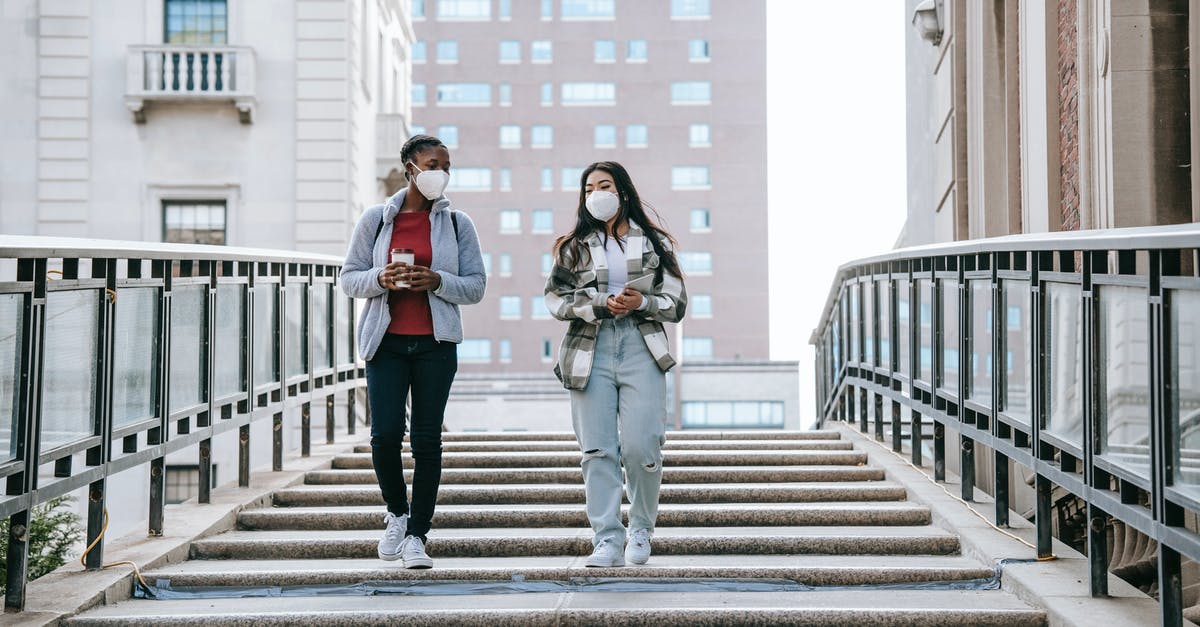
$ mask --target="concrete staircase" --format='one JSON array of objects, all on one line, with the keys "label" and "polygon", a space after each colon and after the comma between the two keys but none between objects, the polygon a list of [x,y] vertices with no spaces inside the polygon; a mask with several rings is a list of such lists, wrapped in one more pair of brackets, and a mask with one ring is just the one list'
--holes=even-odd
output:
[{"label": "concrete staircase", "polygon": [[881,469],[866,466],[867,456],[832,432],[670,432],[666,446],[660,513],[650,563],[639,567],[588,569],[581,565],[591,549],[577,445],[570,433],[445,433],[443,481],[429,549],[435,568],[416,572],[374,557],[384,513],[367,448],[335,457],[330,469],[308,473],[303,485],[276,491],[270,508],[242,510],[235,530],[193,542],[190,560],[146,575],[148,582],[169,581],[171,589],[243,594],[244,598],[135,599],[91,610],[70,620],[78,626],[154,621],[204,625],[363,624],[722,624],[1041,625],[1047,617],[1002,591],[971,589],[971,580],[993,577],[992,567],[961,556],[958,536],[933,525],[927,508],[907,501],[904,487],[888,481]]}]

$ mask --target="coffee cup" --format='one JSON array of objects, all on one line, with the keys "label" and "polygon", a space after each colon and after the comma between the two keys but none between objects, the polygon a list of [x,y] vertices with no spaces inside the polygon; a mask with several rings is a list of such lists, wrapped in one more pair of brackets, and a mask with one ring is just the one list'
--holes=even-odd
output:
[{"label": "coffee cup", "polygon": [[[392,263],[404,263],[410,266],[415,264],[415,250],[406,248],[392,248],[390,254]],[[409,283],[397,280],[394,285],[398,288],[409,288]]]}]

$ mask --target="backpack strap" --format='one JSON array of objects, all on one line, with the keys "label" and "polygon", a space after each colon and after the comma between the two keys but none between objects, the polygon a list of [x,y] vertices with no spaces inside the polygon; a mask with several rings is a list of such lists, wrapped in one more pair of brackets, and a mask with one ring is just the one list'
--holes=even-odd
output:
[{"label": "backpack strap", "polygon": [[[451,217],[456,243],[459,237],[458,214],[457,210],[451,210]],[[377,240],[382,230],[384,223],[383,215],[381,214],[380,222],[376,230],[374,239]]]}]

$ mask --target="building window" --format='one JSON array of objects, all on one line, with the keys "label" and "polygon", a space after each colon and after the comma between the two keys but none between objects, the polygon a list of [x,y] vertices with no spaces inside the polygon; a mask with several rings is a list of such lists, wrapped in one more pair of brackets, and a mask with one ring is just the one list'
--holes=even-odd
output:
[{"label": "building window", "polygon": [[541,102],[542,106],[552,106],[554,103],[554,91],[552,83],[543,83],[541,87]]},{"label": "building window", "polygon": [[691,210],[690,215],[690,230],[693,232],[711,232],[710,210],[706,208],[696,208]]},{"label": "building window", "polygon": [[412,19],[424,19],[426,14],[425,7],[425,0],[412,0]]},{"label": "building window", "polygon": [[596,125],[594,133],[594,147],[599,148],[612,148],[616,146],[617,134],[615,125]]},{"label": "building window", "polygon": [[713,341],[711,337],[684,337],[682,341],[682,355],[684,359],[696,359],[703,360],[712,359],[713,355]]},{"label": "building window", "polygon": [[491,104],[491,85],[487,83],[446,83],[437,85],[437,105],[442,106],[487,106]]},{"label": "building window", "polygon": [[512,102],[512,88],[510,83],[500,83],[498,86],[498,104],[501,106],[511,106]]},{"label": "building window", "polygon": [[500,308],[500,318],[504,320],[519,320],[521,317],[521,298],[518,296],[501,296],[499,300]]},{"label": "building window", "polygon": [[[175,504],[182,503],[198,495],[200,478],[198,465],[169,465],[165,466],[164,485],[165,491],[164,499],[167,504]],[[217,486],[217,467],[214,463],[211,468],[211,480],[213,489]]]},{"label": "building window", "polygon": [[707,19],[711,17],[709,0],[671,0],[671,19]]},{"label": "building window", "polygon": [[681,267],[686,274],[695,275],[712,275],[712,255],[708,252],[681,252],[678,257]]},{"label": "building window", "polygon": [[615,104],[615,83],[605,82],[569,82],[562,84],[561,100],[564,105],[610,105]]},{"label": "building window", "polygon": [[563,191],[576,191],[582,188],[582,174],[585,168],[575,167],[564,167],[561,171],[561,183]]},{"label": "building window", "polygon": [[498,7],[498,15],[499,19],[504,21],[511,20],[511,0],[499,0]]},{"label": "building window", "polygon": [[410,125],[410,138],[413,136],[425,134],[426,130],[425,126],[421,125]]},{"label": "building window", "polygon": [[423,40],[418,40],[413,43],[411,49],[411,54],[412,62],[418,64],[426,62],[427,58],[426,42]]},{"label": "building window", "polygon": [[521,127],[518,125],[502,125],[499,130],[500,134],[500,147],[506,149],[515,149],[521,147]]},{"label": "building window", "polygon": [[499,275],[502,277],[508,277],[512,276],[513,269],[512,266],[512,255],[509,253],[501,253],[500,260]]},{"label": "building window", "polygon": [[678,190],[697,189],[709,189],[711,186],[709,166],[673,166],[671,179],[672,189]]},{"label": "building window", "polygon": [[209,201],[173,200],[162,200],[163,218],[162,241],[176,243],[222,245],[226,244],[226,202],[222,200]]},{"label": "building window", "polygon": [[169,44],[223,44],[227,42],[227,13],[226,0],[166,0],[164,16],[164,41]]},{"label": "building window", "polygon": [[713,317],[712,303],[712,299],[711,295],[705,294],[696,294],[689,297],[688,310],[692,318],[699,319],[709,319]]},{"label": "building window", "polygon": [[707,104],[711,103],[711,84],[706,81],[692,81],[688,82],[674,82],[671,86],[671,104]]},{"label": "building window", "polygon": [[784,424],[784,403],[780,401],[684,401],[681,406],[682,414],[682,427],[687,428],[782,428]]},{"label": "building window", "polygon": [[536,233],[553,233],[553,212],[549,209],[536,209],[532,211],[531,222],[531,232]]},{"label": "building window", "polygon": [[702,39],[693,39],[689,41],[689,61],[694,62],[707,62],[711,60],[708,40]]},{"label": "building window", "polygon": [[548,125],[536,125],[531,128],[531,146],[534,148],[551,148],[553,144],[553,128]]},{"label": "building window", "polygon": [[562,20],[610,20],[615,19],[615,0],[562,0],[561,11]]},{"label": "building window", "polygon": [[648,136],[647,125],[628,125],[626,131],[626,147],[631,148],[645,148],[648,144]]},{"label": "building window", "polygon": [[506,40],[499,43],[499,63],[520,63],[521,59],[521,46],[519,41]]},{"label": "building window", "polygon": [[449,40],[447,41],[441,41],[437,42],[437,63],[458,63],[458,46],[457,41]]},{"label": "building window", "polygon": [[553,184],[554,173],[552,168],[543,168],[541,172],[541,191],[552,191],[554,187]]},{"label": "building window", "polygon": [[512,173],[511,168],[505,167],[499,169],[499,191],[512,191]]},{"label": "building window", "polygon": [[616,57],[616,52],[615,41],[611,40],[597,40],[594,45],[594,61],[597,63],[615,63]]},{"label": "building window", "polygon": [[489,253],[481,253],[482,259],[485,270],[485,275],[489,277],[492,276],[492,255]]},{"label": "building window", "polygon": [[413,83],[411,90],[412,105],[417,106],[424,106],[426,103],[426,85],[423,83]]},{"label": "building window", "polygon": [[491,0],[437,0],[437,16],[439,20],[451,20],[476,21],[489,20],[491,16]]},{"label": "building window", "polygon": [[541,270],[543,276],[548,276],[551,274],[553,267],[553,257],[551,253],[542,253],[541,260]]},{"label": "building window", "polygon": [[521,214],[520,210],[512,209],[500,210],[500,232],[506,234],[519,234],[521,231]]},{"label": "building window", "polygon": [[553,0],[541,0],[541,8],[540,15],[542,20],[545,21],[552,20],[554,16],[553,4],[554,5]]},{"label": "building window", "polygon": [[626,62],[633,63],[645,63],[648,59],[648,48],[647,41],[642,39],[629,40],[627,46],[627,51]]},{"label": "building window", "polygon": [[531,62],[536,63],[550,63],[553,59],[553,46],[551,41],[545,40],[531,41],[530,50],[530,54]]},{"label": "building window", "polygon": [[484,168],[473,167],[469,168],[456,168],[452,171],[447,189],[451,191],[478,192],[485,191],[491,191],[491,168]]},{"label": "building window", "polygon": [[456,125],[442,125],[437,128],[438,138],[445,144],[447,148],[458,148],[459,141],[458,128]]},{"label": "building window", "polygon": [[502,363],[510,363],[512,359],[511,350],[511,340],[506,338],[498,340],[499,350],[499,361]]},{"label": "building window", "polygon": [[536,295],[530,298],[530,306],[531,310],[530,315],[531,319],[540,320],[551,319],[552,315],[546,305],[544,295]]},{"label": "building window", "polygon": [[459,344],[458,351],[458,358],[461,362],[482,363],[486,363],[491,361],[491,339],[481,339],[469,338],[464,340]]},{"label": "building window", "polygon": [[[542,343],[542,362],[549,362],[553,360],[553,349],[551,340],[547,338],[543,338]],[[544,298],[543,300],[543,308],[544,306]]]},{"label": "building window", "polygon": [[711,147],[711,132],[710,125],[706,124],[693,124],[689,126],[689,145],[692,147]]}]

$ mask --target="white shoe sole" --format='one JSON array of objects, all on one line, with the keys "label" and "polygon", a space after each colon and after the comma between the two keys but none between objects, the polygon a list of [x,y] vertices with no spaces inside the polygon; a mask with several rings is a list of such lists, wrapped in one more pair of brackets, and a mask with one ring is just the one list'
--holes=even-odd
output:
[{"label": "white shoe sole", "polygon": [[604,560],[593,557],[589,557],[585,564],[586,567],[623,567],[625,563],[624,559],[619,556],[609,560]]},{"label": "white shoe sole", "polygon": [[382,560],[389,561],[393,561],[397,560],[401,558],[401,553],[389,554],[385,553],[381,550],[377,550],[378,557]]}]

